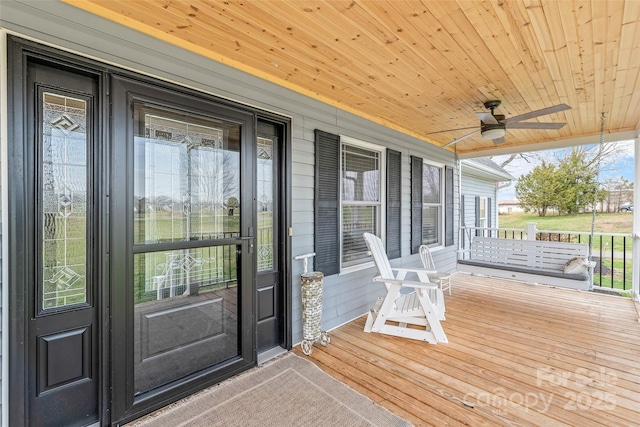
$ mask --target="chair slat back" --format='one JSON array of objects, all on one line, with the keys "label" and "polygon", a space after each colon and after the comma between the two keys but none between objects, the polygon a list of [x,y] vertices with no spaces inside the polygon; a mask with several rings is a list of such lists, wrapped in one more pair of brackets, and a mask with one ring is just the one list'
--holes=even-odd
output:
[{"label": "chair slat back", "polygon": [[364,233],[364,237],[365,241],[380,275],[384,279],[393,279],[394,277],[382,240],[378,237],[370,233]]},{"label": "chair slat back", "polygon": [[427,245],[421,245],[419,249],[419,252],[422,264],[424,269],[435,271],[437,270],[433,258],[429,249]]}]

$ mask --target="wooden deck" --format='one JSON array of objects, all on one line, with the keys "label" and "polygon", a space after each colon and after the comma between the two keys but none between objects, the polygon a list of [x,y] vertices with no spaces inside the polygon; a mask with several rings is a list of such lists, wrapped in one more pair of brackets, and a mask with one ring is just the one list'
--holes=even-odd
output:
[{"label": "wooden deck", "polygon": [[[434,345],[406,339],[363,332],[365,316],[330,332],[331,344],[325,348],[316,343],[310,359],[328,373],[415,425],[449,425],[624,426],[640,425],[640,326],[636,309],[629,298],[536,285],[458,273],[453,279],[453,295],[447,295],[446,321],[442,322],[450,343]],[[302,356],[299,347],[294,350]]]}]

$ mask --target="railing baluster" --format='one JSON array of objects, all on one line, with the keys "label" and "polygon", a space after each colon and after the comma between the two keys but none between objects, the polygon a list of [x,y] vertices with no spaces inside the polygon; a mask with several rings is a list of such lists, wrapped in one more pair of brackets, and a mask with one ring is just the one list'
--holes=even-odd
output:
[{"label": "railing baluster", "polygon": [[626,236],[622,236],[623,241],[622,250],[623,255],[622,274],[623,279],[622,282],[623,290],[626,290],[626,280],[627,276],[626,271]]},{"label": "railing baluster", "polygon": [[[594,248],[593,256],[598,255],[600,264],[597,275],[594,271],[594,285],[620,290],[627,290],[631,288],[631,277],[627,277],[632,267],[627,265],[627,253],[631,252],[627,248],[627,242],[631,234],[607,233],[593,233],[593,240],[590,233],[584,233],[569,231],[536,230],[536,238],[542,240],[576,243],[586,242]],[[468,250],[468,245],[472,236],[496,236],[500,238],[527,239],[527,229],[507,229],[476,227],[460,227],[461,249]],[[621,257],[622,267],[616,267],[616,256]],[[618,240],[622,240],[622,249],[616,251],[616,244]],[[602,271],[610,264],[611,272],[607,273]],[[604,278],[610,279],[610,284],[603,283]],[[607,250],[604,244],[611,245],[611,249]],[[616,277],[620,278],[620,284],[615,283]]]}]

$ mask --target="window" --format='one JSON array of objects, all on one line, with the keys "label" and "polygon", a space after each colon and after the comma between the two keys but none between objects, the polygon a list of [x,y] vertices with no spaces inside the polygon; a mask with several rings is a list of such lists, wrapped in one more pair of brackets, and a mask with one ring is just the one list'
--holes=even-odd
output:
[{"label": "window", "polygon": [[345,137],[341,137],[341,252],[341,269],[371,261],[363,237],[363,233],[369,232],[379,236],[383,236],[383,202],[382,191],[384,180],[384,170],[385,152],[383,148]]},{"label": "window", "polygon": [[485,197],[480,197],[479,200],[479,211],[478,213],[479,217],[478,226],[482,228],[484,228],[488,227],[487,214],[488,211],[487,206],[487,198]]},{"label": "window", "polygon": [[372,232],[384,239],[389,259],[401,257],[401,193],[402,157],[400,152],[350,138],[329,133],[316,129],[315,134],[314,232],[314,246],[316,255],[314,259],[314,270],[323,272],[327,276],[354,269],[369,262],[366,245],[362,236],[363,232]]},{"label": "window", "polygon": [[445,168],[424,162],[422,169],[422,244],[433,246],[437,246],[442,244],[443,209],[443,195],[444,169]]},{"label": "window", "polygon": [[411,170],[411,254],[418,253],[420,245],[426,244],[432,247],[437,246],[449,246],[454,245],[454,224],[456,220],[454,209],[454,168],[425,162],[421,157],[411,156],[410,164]]}]

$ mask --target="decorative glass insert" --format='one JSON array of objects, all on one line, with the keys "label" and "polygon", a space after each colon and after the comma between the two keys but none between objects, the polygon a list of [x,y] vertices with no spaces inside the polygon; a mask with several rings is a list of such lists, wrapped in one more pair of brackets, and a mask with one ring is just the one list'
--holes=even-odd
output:
[{"label": "decorative glass insert", "polygon": [[139,106],[138,124],[143,130],[135,137],[134,224],[135,244],[146,244],[192,240],[202,240],[235,237],[239,232],[239,153],[238,148],[239,128],[215,122],[195,119],[187,121],[179,115]]},{"label": "decorative glass insert", "polygon": [[52,309],[87,302],[87,184],[88,178],[87,147],[88,143],[87,128],[87,104],[84,100],[44,91],[42,102],[42,153],[41,174],[42,202],[41,206],[42,270],[41,309]]},{"label": "decorative glass insert", "polygon": [[257,204],[258,208],[257,217],[257,261],[258,271],[272,270],[274,264],[273,231],[273,222],[274,218],[273,211],[274,198],[273,189],[273,149],[274,141],[268,138],[258,137],[257,142],[257,185],[258,195]]}]

